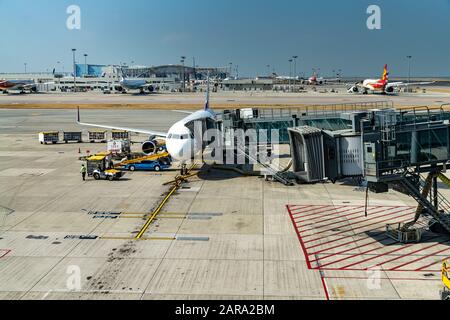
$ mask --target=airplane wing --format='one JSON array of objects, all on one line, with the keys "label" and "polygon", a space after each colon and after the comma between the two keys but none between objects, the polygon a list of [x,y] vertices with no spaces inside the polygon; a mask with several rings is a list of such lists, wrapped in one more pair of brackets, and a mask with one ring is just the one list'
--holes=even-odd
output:
[{"label": "airplane wing", "polygon": [[131,128],[116,126],[111,126],[95,124],[85,123],[81,122],[80,117],[80,112],[78,107],[78,116],[77,123],[82,126],[94,127],[99,128],[109,129],[116,130],[121,130],[125,131],[138,133],[147,134],[151,136],[155,136],[163,138],[167,138],[167,133],[165,133],[153,131],[141,129]]},{"label": "airplane wing", "polygon": [[403,87],[415,86],[426,85],[434,84],[435,82],[435,81],[433,82],[418,82],[412,83],[396,82],[390,83],[386,86],[389,87],[394,87],[398,88]]},{"label": "airplane wing", "polygon": [[172,110],[170,111],[180,113],[187,114],[193,114],[194,112],[182,110]]}]

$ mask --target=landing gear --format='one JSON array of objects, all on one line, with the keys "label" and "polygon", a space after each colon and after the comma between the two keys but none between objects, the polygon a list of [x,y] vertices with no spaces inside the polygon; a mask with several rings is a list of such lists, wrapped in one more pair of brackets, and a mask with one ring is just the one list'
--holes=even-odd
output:
[{"label": "landing gear", "polygon": [[187,166],[186,164],[182,164],[181,170],[180,174],[182,175],[180,176],[184,176],[188,174]]}]

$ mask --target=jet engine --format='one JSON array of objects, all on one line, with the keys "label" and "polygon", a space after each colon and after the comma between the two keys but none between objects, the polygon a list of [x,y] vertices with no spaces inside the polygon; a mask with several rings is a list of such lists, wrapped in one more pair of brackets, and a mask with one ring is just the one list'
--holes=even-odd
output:
[{"label": "jet engine", "polygon": [[358,93],[359,91],[359,90],[358,86],[354,86],[352,87],[347,91],[350,93]]},{"label": "jet engine", "polygon": [[392,86],[388,87],[385,88],[385,93],[394,93],[394,87]]},{"label": "jet engine", "polygon": [[164,140],[154,139],[150,139],[150,140],[143,143],[142,146],[142,152],[146,155],[151,155],[155,154],[159,151],[162,151],[165,145],[165,141]]}]

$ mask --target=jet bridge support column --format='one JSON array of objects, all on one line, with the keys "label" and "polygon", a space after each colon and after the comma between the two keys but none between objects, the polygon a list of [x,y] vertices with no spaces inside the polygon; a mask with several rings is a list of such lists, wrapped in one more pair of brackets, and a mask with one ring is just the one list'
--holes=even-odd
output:
[{"label": "jet bridge support column", "polygon": [[410,162],[413,164],[418,163],[419,146],[418,135],[418,131],[415,130],[411,132],[411,157]]},{"label": "jet bridge support column", "polygon": [[433,179],[433,202],[432,202],[437,211],[438,209],[439,211],[439,207],[438,186],[438,176],[435,176]]}]

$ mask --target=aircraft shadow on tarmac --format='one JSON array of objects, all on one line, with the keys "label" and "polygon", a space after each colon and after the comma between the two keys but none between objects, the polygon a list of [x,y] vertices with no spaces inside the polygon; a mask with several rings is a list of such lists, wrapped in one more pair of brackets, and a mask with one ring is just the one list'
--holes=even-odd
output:
[{"label": "aircraft shadow on tarmac", "polygon": [[233,170],[217,169],[212,167],[208,165],[204,165],[197,175],[199,179],[207,181],[218,181],[229,180],[241,177],[243,177],[243,175],[237,172],[231,171]]}]

